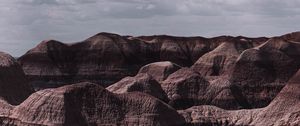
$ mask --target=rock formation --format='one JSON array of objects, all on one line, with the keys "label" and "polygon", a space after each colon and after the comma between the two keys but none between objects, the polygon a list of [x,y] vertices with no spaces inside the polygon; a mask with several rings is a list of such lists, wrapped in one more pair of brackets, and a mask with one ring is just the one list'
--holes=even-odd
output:
[{"label": "rock formation", "polygon": [[300,117],[300,108],[299,110],[300,102],[300,98],[299,100],[300,95],[299,91],[300,87],[300,70],[299,70],[276,97],[268,106],[264,108],[243,110],[235,110],[229,111],[212,106],[195,106],[185,110],[179,110],[178,112],[185,117],[185,119],[189,125],[218,125],[222,126],[233,125],[243,125],[241,126],[248,125],[269,125],[282,126],[299,125]]},{"label": "rock formation", "polygon": [[252,42],[250,41],[244,40],[244,42],[225,42],[221,44],[216,48],[200,57],[192,67],[195,71],[198,71],[201,75],[206,76],[218,76],[225,75],[229,74],[231,70],[234,66],[236,59],[239,57],[240,53],[246,49],[250,48],[254,46]]},{"label": "rock formation", "polygon": [[161,84],[163,89],[166,93],[171,101],[168,103],[176,109],[184,109],[192,106],[201,105],[214,105],[226,109],[238,109],[242,107],[236,100],[230,88],[231,83],[229,82],[228,77],[221,77],[212,81],[208,81],[198,73],[189,68],[182,68],[172,74],[165,80]]},{"label": "rock formation", "polygon": [[205,91],[206,91],[209,84],[209,82],[204,79],[199,73],[195,72],[188,68],[183,68],[179,70],[170,75],[165,81],[163,81],[161,85],[163,89],[167,94],[170,100],[169,104],[175,108],[178,109],[182,109],[193,106],[194,105],[205,104],[206,98],[204,97]]},{"label": "rock formation", "polygon": [[[167,62],[156,62],[143,66],[137,75],[133,77],[125,77],[120,81],[106,88],[108,90],[114,93],[120,94],[124,93],[137,91],[146,93],[162,100],[168,103],[177,109],[181,109],[193,106],[194,105],[199,105],[204,104],[215,105],[222,108],[229,109],[238,109],[242,107],[237,103],[230,89],[230,84],[227,77],[221,77],[215,80],[208,82],[198,73],[188,68],[183,68],[176,71],[179,67],[174,64]],[[154,79],[151,75],[155,76],[158,79]],[[159,82],[159,83],[155,80],[163,80]],[[160,82],[164,90],[161,89]],[[176,69],[172,70],[175,66]],[[169,98],[172,100],[169,102]],[[164,79],[165,77],[169,78]],[[168,97],[165,95],[168,94]],[[169,77],[169,73],[171,76]],[[172,97],[177,96],[179,97]]]},{"label": "rock formation", "polygon": [[218,78],[211,81],[210,80],[210,84],[205,92],[206,92],[205,95],[206,101],[207,99],[206,105],[213,105],[221,108],[226,109],[234,110],[243,108],[237,100],[234,94],[235,93],[240,93],[238,92],[232,92],[235,90],[231,90],[231,84],[228,77],[218,77]]},{"label": "rock formation", "polygon": [[161,81],[165,80],[168,76],[176,71],[182,67],[178,65],[168,61],[164,61],[162,62],[157,62],[146,65],[141,68],[138,73],[146,73],[150,75],[156,80],[160,82]]},{"label": "rock formation", "polygon": [[280,92],[272,102],[265,108],[259,111],[259,114],[256,115],[256,117],[251,124],[260,125],[274,124],[275,125],[299,125],[300,121],[300,101],[299,96],[300,98],[300,91],[299,93],[300,87],[300,69],[288,82],[286,85]]},{"label": "rock formation", "polygon": [[136,38],[146,42],[151,43],[155,45],[160,47],[160,57],[161,61],[172,61],[172,62],[180,65],[181,66],[190,66],[194,64],[199,58],[200,57],[206,53],[214,49],[219,45],[224,42],[232,42],[237,41],[241,42],[246,41],[250,41],[254,45],[258,45],[266,41],[268,38],[263,37],[255,38],[249,38],[241,36],[236,37],[228,36],[222,36],[210,38],[198,37],[180,37],[164,35],[158,35],[154,36],[141,36]]},{"label": "rock formation", "polygon": [[129,40],[121,36],[114,34],[100,33],[82,42],[70,44],[66,44],[53,40],[45,41],[29,51],[18,59],[28,77],[31,78],[32,83],[38,88],[57,87],[67,83],[71,83],[81,81],[89,81],[102,84],[102,86],[106,86],[126,76],[135,74],[140,67],[145,64],[155,60],[148,55],[145,55],[151,52],[148,48],[149,44],[136,40]]},{"label": "rock formation", "polygon": [[231,89],[239,103],[241,105],[245,108],[254,108],[267,106],[271,101],[283,87],[289,79],[300,67],[300,43],[288,41],[276,37],[269,40],[265,43],[257,47],[250,49],[245,50],[240,56],[237,60],[236,64],[231,75],[230,81],[232,84]]},{"label": "rock formation", "polygon": [[203,55],[217,47],[220,44],[225,41],[248,40],[257,45],[268,38],[252,38],[240,37],[222,36],[213,38],[195,37],[179,37],[162,35],[164,36],[145,36],[137,37],[121,36],[116,34],[106,33],[100,33],[81,42],[70,44],[66,44],[53,40],[44,41],[34,48],[29,51],[18,59],[25,73],[30,80],[30,83],[35,86],[36,90],[52,87],[58,87],[65,84],[86,81],[94,82],[106,87],[114,83],[127,76],[134,76],[142,66],[150,63],[164,61],[168,61],[185,67],[189,67]]},{"label": "rock formation", "polygon": [[[66,125],[78,126],[85,125],[91,126],[98,125],[151,125],[171,126],[182,125],[219,125],[223,126],[234,125],[299,125],[300,121],[300,36],[298,31],[290,34],[269,38],[256,38],[221,36],[212,38],[196,37],[180,37],[164,35],[131,37],[108,33],[100,33],[83,41],[69,44],[53,40],[44,41],[18,59],[18,62],[7,54],[0,52],[0,125],[34,126],[39,125],[55,125],[59,126]],[[38,91],[34,93],[31,84]]]},{"label": "rock formation", "polygon": [[87,125],[152,125],[159,125],[165,126],[172,125],[180,125],[184,124],[184,120],[176,111],[166,104],[155,98],[145,94],[136,92],[134,93],[123,94],[117,95],[109,92],[100,86],[95,84],[87,83],[80,83],[57,88],[41,90],[33,94],[21,104],[12,109],[9,116],[1,116],[1,125],[27,125],[31,126],[36,125],[55,125],[59,126],[64,125],[80,126]]},{"label": "rock formation", "polygon": [[159,83],[151,76],[146,73],[142,73],[137,75],[134,77],[126,77],[124,78],[120,81],[106,88],[108,91],[119,94],[122,94],[130,92],[134,92],[136,91],[146,93],[155,97],[162,100],[163,101],[168,102],[169,100],[167,96],[163,90],[162,89]]},{"label": "rock formation", "polygon": [[300,32],[295,32],[287,34],[280,36],[280,38],[281,38],[288,41],[300,42]]},{"label": "rock formation", "polygon": [[0,99],[5,101],[2,102],[7,102],[14,105],[21,103],[24,100],[34,91],[28,83],[28,80],[27,80],[23,71],[19,64],[18,64],[14,58],[7,54],[2,52],[0,52]]}]

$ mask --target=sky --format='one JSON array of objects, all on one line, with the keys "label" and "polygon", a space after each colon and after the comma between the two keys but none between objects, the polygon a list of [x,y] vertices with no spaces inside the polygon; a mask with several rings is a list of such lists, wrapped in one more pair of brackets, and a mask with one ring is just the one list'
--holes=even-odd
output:
[{"label": "sky", "polygon": [[164,34],[182,36],[199,36],[210,37],[224,35],[229,35],[236,36],[240,35],[252,37],[265,36],[275,36],[296,31],[300,31],[300,0],[0,0],[0,50],[9,53],[14,56],[20,56],[43,40],[53,39],[65,42],[74,42],[81,41],[91,36],[100,32],[110,32],[122,35],[131,35],[135,36]]}]

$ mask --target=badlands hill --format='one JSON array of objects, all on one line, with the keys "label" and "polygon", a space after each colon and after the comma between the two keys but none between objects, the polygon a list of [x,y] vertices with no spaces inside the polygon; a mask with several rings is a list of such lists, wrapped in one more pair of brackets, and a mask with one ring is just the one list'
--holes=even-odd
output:
[{"label": "badlands hill", "polygon": [[163,35],[131,37],[108,33],[100,33],[80,42],[69,44],[53,40],[44,41],[16,60],[6,53],[0,53],[0,125],[17,126],[38,126],[42,125],[59,126],[89,126],[112,125],[178,126],[189,125],[197,126],[208,125],[224,126],[233,125],[244,126],[253,125],[263,126],[268,125],[281,126],[300,125],[299,111],[300,68],[300,31],[270,38],[263,37],[257,38],[222,36],[212,38],[196,37],[180,37]]},{"label": "badlands hill", "polygon": [[16,61],[15,59],[8,54],[1,52],[0,53],[0,98],[1,102],[2,100],[6,101],[11,104],[15,105],[20,103],[24,100],[32,93],[33,93],[33,89],[28,82],[29,82],[24,73],[21,67]]},{"label": "badlands hill", "polygon": [[[25,73],[36,88],[41,89],[49,87],[57,87],[65,84],[85,81],[89,81],[101,84],[102,86],[106,87],[118,81],[124,77],[135,75],[142,66],[150,63],[164,61],[169,61],[184,67],[188,67],[194,64],[198,59],[198,58],[216,48],[224,42],[228,41],[237,43],[247,41],[251,42],[249,47],[260,44],[266,41],[268,39],[263,37],[259,38],[254,38],[223,36],[213,38],[193,37],[156,36],[148,36],[134,37],[122,36],[110,33],[100,33],[81,42],[71,44],[67,44],[54,40],[47,40],[42,42],[34,48],[29,51],[18,59]],[[241,50],[245,48],[243,45],[238,45]]]}]

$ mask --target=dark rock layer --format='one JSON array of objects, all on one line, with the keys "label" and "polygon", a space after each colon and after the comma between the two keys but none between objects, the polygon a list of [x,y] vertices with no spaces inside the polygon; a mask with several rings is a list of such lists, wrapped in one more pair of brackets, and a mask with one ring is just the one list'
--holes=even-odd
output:
[{"label": "dark rock layer", "polygon": [[201,104],[205,104],[206,99],[204,96],[209,85],[209,82],[204,79],[199,73],[195,72],[188,68],[183,68],[179,70],[170,75],[167,79],[162,82],[162,87],[168,96],[170,100],[169,104],[175,108],[178,109],[182,109]]},{"label": "dark rock layer", "polygon": [[121,80],[118,82],[106,88],[108,91],[119,94],[122,94],[130,92],[142,92],[153,96],[165,102],[168,102],[169,100],[167,96],[163,90],[162,89],[160,84],[151,76],[145,73],[140,73],[142,74],[139,74],[134,77],[126,77]]},{"label": "dark rock layer", "polygon": [[78,126],[91,125],[145,125],[154,126],[159,125],[166,126],[173,125],[175,126],[184,124],[184,120],[176,111],[166,104],[151,96],[141,93],[131,93],[118,95],[109,92],[100,86],[95,84],[87,83],[79,83],[58,88],[41,90],[33,94],[21,104],[13,108],[9,114],[1,115],[0,120],[1,125],[27,125],[31,126],[38,125],[55,125],[59,126],[66,125]]},{"label": "dark rock layer", "polygon": [[44,41],[34,48],[18,59],[24,70],[26,75],[30,78],[31,82],[36,88],[37,90],[49,87],[57,87],[69,83],[88,81],[94,82],[106,87],[113,83],[118,81],[124,77],[135,75],[142,66],[150,63],[162,61],[170,61],[181,66],[191,66],[199,57],[212,50],[225,41],[235,41],[244,42],[244,40],[251,41],[254,45],[259,44],[266,40],[268,38],[252,38],[240,37],[222,36],[213,38],[193,37],[156,36],[152,36],[130,37],[107,33],[100,33],[79,43],[65,44],[54,40]]},{"label": "dark rock layer", "polygon": [[82,42],[71,44],[64,44],[60,42],[52,40],[43,42],[36,47],[27,52],[27,53],[18,59],[28,77],[32,80],[36,88],[55,87],[68,83],[82,81],[89,81],[98,83],[106,86],[128,75],[133,75],[144,64],[155,61],[154,60],[151,55],[147,55],[151,50],[148,43],[137,40],[129,40],[119,35],[104,33],[100,33]]},{"label": "dark rock layer", "polygon": [[50,87],[56,87],[67,84],[77,82],[81,83],[55,88],[42,90],[34,93],[28,98],[32,91],[24,74],[19,65],[13,58],[6,54],[0,52],[0,125],[7,125],[147,125],[287,125],[298,125],[300,121],[299,99],[300,79],[300,51],[299,32],[274,37],[266,41],[267,38],[254,38],[222,36],[213,38],[193,37],[155,36],[142,36],[138,37],[124,36],[107,33],[100,33],[79,43],[66,44],[53,40],[43,42],[18,59],[26,75],[37,90]]},{"label": "dark rock layer", "polygon": [[150,75],[155,79],[160,82],[161,81],[165,80],[168,76],[176,71],[182,67],[178,65],[168,61],[164,61],[162,62],[157,62],[149,64],[146,65],[141,68],[138,73],[140,74],[141,73],[146,73]]},{"label": "dark rock layer", "polygon": [[201,75],[206,76],[220,76],[224,75],[225,76],[229,74],[234,66],[236,60],[242,52],[246,49],[254,47],[253,43],[250,41],[244,40],[244,42],[225,42],[221,44],[216,48],[200,57],[191,68],[200,73]]},{"label": "dark rock layer", "polygon": [[29,85],[24,73],[21,67],[16,61],[14,58],[7,54],[2,52],[0,52],[0,99],[1,99],[8,102],[9,103],[15,105],[20,103],[24,100],[33,92],[33,88]]},{"label": "dark rock layer", "polygon": [[241,105],[245,108],[254,108],[267,106],[277,94],[284,86],[287,81],[295,74],[300,67],[300,43],[288,41],[284,40],[285,39],[275,37],[269,40],[265,43],[257,47],[250,49],[245,50],[240,56],[237,60],[235,66],[231,75],[230,82],[232,83],[231,88],[233,94]]},{"label": "dark rock layer", "polygon": [[168,96],[169,100],[170,98],[169,104],[176,109],[185,109],[193,106],[202,105],[214,105],[226,109],[238,109],[242,108],[242,104],[241,106],[236,99],[233,94],[234,94],[230,88],[231,84],[228,79],[228,77],[220,77],[217,79],[210,81],[208,81],[202,76],[197,72],[189,68],[183,68],[173,73],[165,80],[161,82],[161,86]]},{"label": "dark rock layer", "polygon": [[186,125],[193,125],[197,126],[204,125],[211,125],[226,126],[230,125],[247,126],[251,125],[255,126],[259,125],[260,126],[270,125],[279,126],[288,126],[292,125],[296,126],[299,125],[300,115],[300,98],[299,100],[300,94],[299,92],[300,88],[300,69],[287,83],[285,87],[280,92],[276,97],[267,107],[256,109],[252,109],[236,110],[230,111],[222,109],[212,106],[195,106],[185,110],[178,111],[185,119],[187,123]]}]

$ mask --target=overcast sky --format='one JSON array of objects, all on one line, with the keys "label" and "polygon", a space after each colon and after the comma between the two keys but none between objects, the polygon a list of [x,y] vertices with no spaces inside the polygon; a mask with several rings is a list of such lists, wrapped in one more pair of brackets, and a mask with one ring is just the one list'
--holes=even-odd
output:
[{"label": "overcast sky", "polygon": [[300,0],[0,0],[0,50],[11,54],[15,56],[19,56],[25,53],[29,49],[37,45],[40,41],[48,39],[54,39],[66,42],[73,42],[83,40],[99,32],[111,32],[123,35],[143,35],[164,34],[186,36],[202,36],[209,37],[223,35],[241,35],[253,37],[258,36],[274,36],[300,30]]}]

